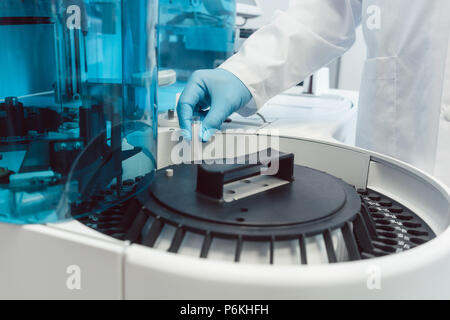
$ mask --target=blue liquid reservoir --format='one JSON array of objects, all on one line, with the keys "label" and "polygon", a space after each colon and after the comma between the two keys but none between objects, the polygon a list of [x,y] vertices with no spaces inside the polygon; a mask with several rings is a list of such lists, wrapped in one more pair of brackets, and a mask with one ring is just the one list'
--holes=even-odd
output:
[{"label": "blue liquid reservoir", "polygon": [[147,186],[156,167],[157,113],[156,103],[157,85],[157,41],[158,1],[152,0],[1,0],[0,5],[0,39],[2,39],[0,85],[0,221],[20,224],[55,222],[102,211],[128,199]]}]

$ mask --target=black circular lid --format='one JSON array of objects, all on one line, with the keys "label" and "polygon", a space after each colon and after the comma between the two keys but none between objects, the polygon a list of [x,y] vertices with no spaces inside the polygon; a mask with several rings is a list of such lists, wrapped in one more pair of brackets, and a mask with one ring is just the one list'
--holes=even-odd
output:
[{"label": "black circular lid", "polygon": [[[215,240],[221,238],[233,240],[235,253],[235,262],[239,262],[246,242],[260,242],[269,244],[270,264],[275,262],[276,241],[297,240],[300,257],[299,263],[308,264],[307,238],[322,236],[329,264],[339,261],[332,237],[332,232],[340,232],[349,260],[369,259],[409,250],[434,238],[434,232],[420,217],[397,201],[371,189],[360,189],[356,191],[354,187],[324,172],[301,166],[294,166],[293,154],[282,154],[278,159],[280,163],[278,172],[271,178],[261,176],[257,165],[204,165],[185,164],[160,170],[140,183],[138,196],[98,215],[80,217],[83,223],[113,237],[154,248],[158,246],[158,241],[168,236],[172,240],[168,252],[178,253],[184,245],[187,233],[194,233],[202,239],[201,248],[196,245],[200,258],[208,258],[209,252],[217,249],[212,245]],[[172,235],[164,231],[167,226],[176,227]],[[257,184],[268,184],[260,189]],[[151,179],[154,183],[147,188]],[[229,191],[236,191],[230,196]]]},{"label": "black circular lid", "polygon": [[[197,191],[197,177],[199,165],[185,164],[167,168],[174,175],[167,175],[167,169],[156,172],[153,183],[147,192],[143,193],[139,198],[143,205],[151,212],[162,219],[175,225],[179,224],[198,231],[210,232],[233,236],[237,234],[249,237],[270,237],[274,236],[286,238],[295,237],[299,234],[317,234],[329,229],[335,229],[354,219],[361,207],[361,200],[354,187],[324,172],[301,166],[294,166],[294,179],[290,183],[237,200],[231,202],[227,202],[209,197]],[[234,183],[249,183],[244,179]]]}]

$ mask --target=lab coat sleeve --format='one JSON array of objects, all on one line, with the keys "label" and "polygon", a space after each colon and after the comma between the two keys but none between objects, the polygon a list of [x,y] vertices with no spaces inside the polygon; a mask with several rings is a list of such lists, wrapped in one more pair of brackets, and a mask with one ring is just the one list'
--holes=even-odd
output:
[{"label": "lab coat sleeve", "polygon": [[260,29],[246,41],[240,51],[225,62],[220,67],[231,72],[241,80],[251,92],[253,100],[238,112],[242,115],[247,116],[255,112],[274,96],[294,86],[322,67],[341,55],[351,47],[355,40],[355,30],[361,19],[361,0],[291,0],[289,8],[286,12],[279,12],[272,23]]}]

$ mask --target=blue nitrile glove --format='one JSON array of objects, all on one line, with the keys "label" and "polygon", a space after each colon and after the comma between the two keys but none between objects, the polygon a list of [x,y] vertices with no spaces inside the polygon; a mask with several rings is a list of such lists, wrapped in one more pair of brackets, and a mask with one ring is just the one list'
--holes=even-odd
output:
[{"label": "blue nitrile glove", "polygon": [[184,137],[192,140],[192,133],[191,129],[193,117],[199,117],[202,122],[201,139],[205,142],[209,141],[225,120],[232,114],[250,102],[252,96],[250,92],[240,79],[230,72],[221,68],[212,70],[202,70],[194,72],[180,97],[177,109],[180,125]]}]

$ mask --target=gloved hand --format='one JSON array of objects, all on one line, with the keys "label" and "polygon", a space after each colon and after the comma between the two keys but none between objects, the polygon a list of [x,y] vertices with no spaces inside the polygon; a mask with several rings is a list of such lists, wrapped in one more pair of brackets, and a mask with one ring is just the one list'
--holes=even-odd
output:
[{"label": "gloved hand", "polygon": [[216,69],[212,70],[202,70],[194,72],[180,97],[177,109],[180,125],[184,137],[192,140],[192,135],[191,126],[193,117],[199,117],[202,122],[201,139],[205,142],[209,141],[225,120],[233,113],[250,102],[252,96],[250,92],[240,79],[230,72],[223,69]]}]

